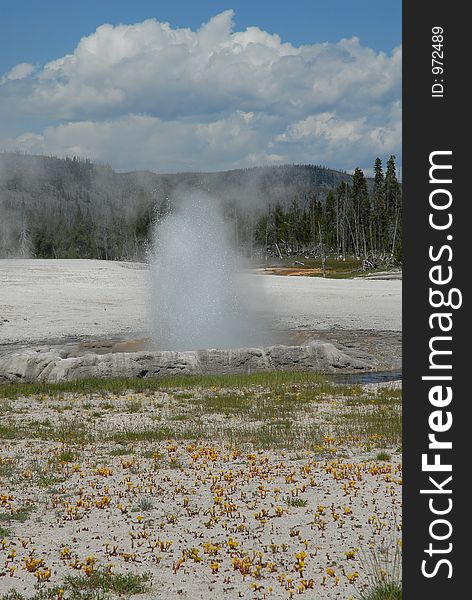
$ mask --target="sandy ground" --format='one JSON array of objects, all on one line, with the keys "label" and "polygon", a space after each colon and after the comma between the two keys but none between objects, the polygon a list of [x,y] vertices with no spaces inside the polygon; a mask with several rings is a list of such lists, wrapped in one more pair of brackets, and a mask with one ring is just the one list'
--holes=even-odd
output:
[{"label": "sandy ground", "polygon": [[[402,466],[398,448],[379,436],[361,428],[358,436],[329,433],[338,414],[342,423],[345,412],[380,411],[376,393],[382,393],[381,386],[366,386],[350,398],[330,388],[308,404],[299,396],[311,392],[311,388],[291,386],[283,400],[298,432],[318,424],[322,428],[319,438],[288,434],[284,441],[289,449],[255,449],[241,444],[243,427],[275,424],[281,415],[273,405],[270,417],[262,400],[257,415],[255,397],[249,394],[246,415],[233,396],[242,390],[193,389],[119,395],[66,393],[58,397],[37,396],[13,399],[0,404],[0,422],[6,437],[0,449],[0,525],[7,529],[0,541],[0,595],[13,588],[29,598],[41,577],[46,588],[59,584],[68,574],[87,578],[94,572],[131,573],[152,573],[152,587],[140,599],[286,599],[302,597],[318,600],[355,598],[369,576],[369,549],[388,545],[393,553],[401,541],[401,504]],[[158,432],[196,426],[199,420],[205,434],[193,439]],[[229,435],[214,435],[222,427],[234,430],[236,445],[229,443]],[[384,409],[399,412],[398,395]],[[229,416],[221,406],[224,395],[228,404]],[[262,394],[260,386],[244,393]],[[364,420],[351,421],[363,426]]]},{"label": "sandy ground", "polygon": [[[149,271],[144,264],[90,260],[0,260],[0,344],[61,341],[66,338],[137,337],[148,335],[148,307]],[[275,328],[320,330],[351,329],[401,331],[401,280],[333,279],[307,277],[287,277],[252,273],[244,276],[262,282],[265,294],[263,310]]]}]

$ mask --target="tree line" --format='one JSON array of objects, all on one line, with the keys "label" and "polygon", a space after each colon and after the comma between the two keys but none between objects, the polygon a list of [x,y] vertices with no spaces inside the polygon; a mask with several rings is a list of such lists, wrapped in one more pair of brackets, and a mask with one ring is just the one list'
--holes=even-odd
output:
[{"label": "tree line", "polygon": [[387,163],[385,173],[380,159],[375,159],[374,178],[366,178],[361,168],[350,174],[313,165],[288,165],[237,170],[214,173],[184,173],[161,175],[149,172],[116,173],[108,166],[77,158],[37,157],[0,153],[0,257],[77,258],[92,258],[110,260],[143,260],[151,243],[153,223],[167,214],[184,190],[202,191],[215,197],[222,205],[237,245],[247,256],[311,254],[332,253],[339,257],[354,255],[378,261],[401,260],[401,186],[398,181],[394,156]]},{"label": "tree line", "polygon": [[356,168],[351,183],[342,181],[322,199],[315,193],[308,195],[301,199],[294,198],[289,207],[285,209],[279,204],[269,208],[268,212],[259,218],[256,231],[257,243],[273,254],[291,255],[331,253],[341,258],[351,255],[368,260],[372,263],[401,262],[402,252],[402,197],[401,186],[398,179],[395,157],[391,156],[387,162],[385,172],[380,158],[376,158],[374,165],[374,179],[368,182],[361,168]]}]

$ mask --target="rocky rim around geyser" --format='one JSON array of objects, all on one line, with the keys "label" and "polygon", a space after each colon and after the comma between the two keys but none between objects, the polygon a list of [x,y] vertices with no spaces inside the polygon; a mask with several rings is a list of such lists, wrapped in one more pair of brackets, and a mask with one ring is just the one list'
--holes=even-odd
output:
[{"label": "rocky rim around geyser", "polygon": [[337,371],[350,372],[373,370],[377,367],[377,361],[372,357],[349,348],[339,348],[329,342],[313,341],[308,344],[300,346],[289,346],[277,345],[264,348],[221,349],[211,349],[191,351],[162,351],[126,353],[96,354],[88,354],[76,357],[69,356],[67,351],[43,346],[10,353],[0,357],[0,381],[57,382],[88,378],[133,377],[148,378],[176,375],[207,374],[236,374],[279,370],[284,371],[304,370],[328,373]]}]

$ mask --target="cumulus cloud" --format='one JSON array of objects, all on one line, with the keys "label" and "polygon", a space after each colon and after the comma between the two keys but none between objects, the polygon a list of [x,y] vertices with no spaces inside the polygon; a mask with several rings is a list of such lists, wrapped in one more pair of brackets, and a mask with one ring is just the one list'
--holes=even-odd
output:
[{"label": "cumulus cloud", "polygon": [[22,79],[28,77],[33,71],[35,67],[31,64],[27,63],[19,63],[6,73],[0,78],[0,85],[1,85],[9,81],[13,81]]},{"label": "cumulus cloud", "polygon": [[364,163],[374,156],[387,156],[391,154],[400,154],[401,146],[401,110],[400,101],[395,101],[380,114],[374,114],[345,118],[336,112],[325,112],[313,115],[289,125],[281,135],[276,136],[276,140],[286,155],[290,156],[297,162],[302,162],[307,153],[312,157],[313,162],[320,163],[330,166],[341,163],[347,171],[353,171],[356,166],[370,167]]},{"label": "cumulus cloud", "polygon": [[401,47],[387,54],[362,46],[357,38],[296,47],[256,27],[233,32],[233,10],[217,15],[196,31],[184,28],[177,29],[153,19],[131,25],[103,25],[90,35],[81,39],[73,53],[54,60],[37,71],[21,69],[0,88],[0,112],[2,108],[2,95],[10,101],[15,92],[13,79],[28,78],[18,90],[17,110],[50,124],[37,131],[22,131],[0,141],[3,147],[46,153],[86,155],[110,163],[118,168],[151,168],[155,170],[218,169],[281,162],[317,162],[348,169],[358,165],[369,166],[377,154],[400,153]]},{"label": "cumulus cloud", "polygon": [[78,155],[103,161],[107,157],[113,157],[112,163],[117,169],[126,170],[132,166],[156,171],[209,170],[223,166],[254,166],[264,163],[285,162],[282,158],[264,154],[267,143],[267,132],[248,123],[246,114],[237,112],[220,119],[204,123],[176,120],[164,120],[148,115],[128,115],[112,120],[70,122],[55,126],[48,127],[40,134],[27,133],[12,139],[3,139],[3,146],[10,151],[20,147],[28,153],[41,154],[52,152],[58,155]]}]

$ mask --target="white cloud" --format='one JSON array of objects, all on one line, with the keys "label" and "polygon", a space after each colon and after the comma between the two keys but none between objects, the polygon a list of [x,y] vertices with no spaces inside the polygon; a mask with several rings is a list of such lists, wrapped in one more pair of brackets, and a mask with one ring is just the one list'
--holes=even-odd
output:
[{"label": "white cloud", "polygon": [[308,153],[312,162],[329,166],[338,165],[350,172],[360,165],[368,170],[373,161],[372,157],[395,154],[400,158],[401,150],[401,112],[400,101],[395,101],[379,115],[361,116],[349,119],[343,118],[333,111],[310,116],[303,120],[291,124],[284,133],[276,137],[279,147],[286,156],[291,156],[295,162],[301,162]]},{"label": "white cloud", "polygon": [[[22,132],[0,141],[0,146],[60,154],[73,152],[109,162],[118,168],[152,168],[157,170],[212,169],[285,161],[318,162],[340,168],[349,168],[353,165],[369,166],[377,153],[400,152],[401,49],[397,48],[389,55],[361,46],[356,38],[333,44],[324,43],[295,47],[256,27],[240,32],[232,32],[233,11],[224,11],[197,30],[177,29],[153,19],[132,25],[103,25],[90,35],[81,39],[74,52],[49,63],[31,77],[32,70],[17,71],[29,82],[18,89],[17,111],[36,116],[38,122],[51,122],[42,131]],[[2,91],[10,103],[15,94],[14,82],[6,80],[0,91],[0,112],[2,108]]]},{"label": "white cloud", "polygon": [[283,134],[276,137],[277,141],[285,142],[298,141],[309,138],[316,139],[323,138],[330,143],[346,142],[347,143],[357,142],[361,136],[361,131],[367,118],[363,117],[351,121],[347,121],[336,117],[335,113],[331,112],[327,112],[310,116],[303,120],[291,124]]},{"label": "white cloud", "polygon": [[129,115],[108,121],[87,121],[73,122],[48,127],[40,134],[23,134],[16,138],[3,140],[4,149],[11,150],[21,147],[24,151],[36,154],[51,153],[58,155],[78,155],[103,161],[112,156],[114,167],[123,170],[130,169],[130,164],[157,171],[169,171],[194,169],[207,170],[213,165],[230,168],[273,162],[277,159],[271,154],[266,155],[265,150],[270,131],[265,133],[260,127],[252,127],[245,113],[236,112],[219,120],[203,123],[176,120],[166,121],[147,115]]},{"label": "white cloud", "polygon": [[19,80],[28,77],[33,71],[35,67],[31,64],[27,63],[20,63],[15,65],[12,69],[3,75],[0,79],[0,85],[1,85],[9,81]]}]

